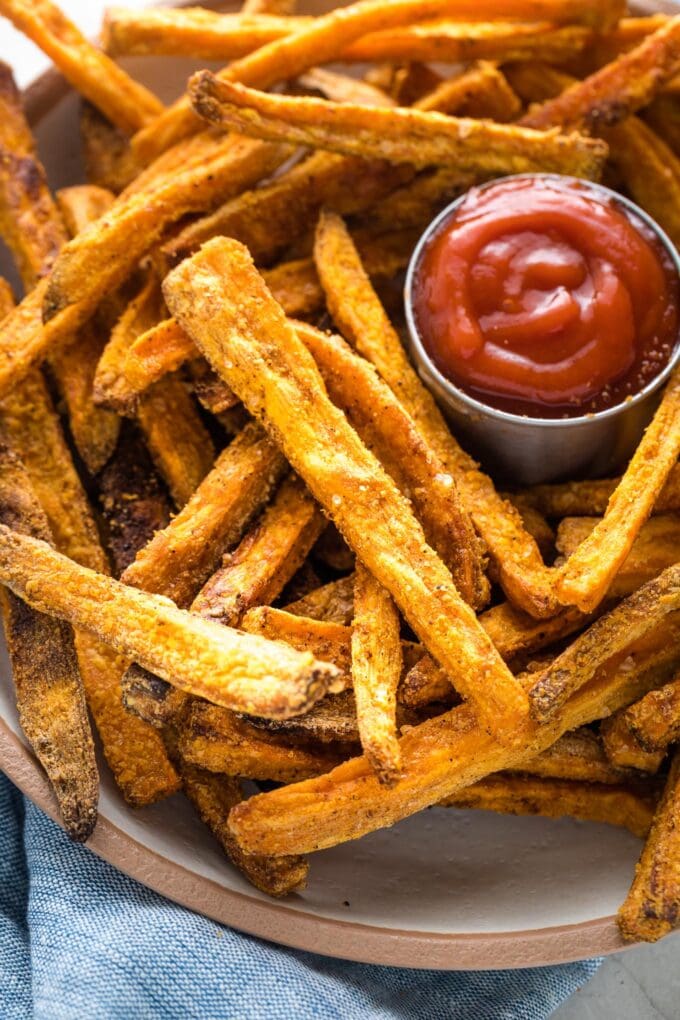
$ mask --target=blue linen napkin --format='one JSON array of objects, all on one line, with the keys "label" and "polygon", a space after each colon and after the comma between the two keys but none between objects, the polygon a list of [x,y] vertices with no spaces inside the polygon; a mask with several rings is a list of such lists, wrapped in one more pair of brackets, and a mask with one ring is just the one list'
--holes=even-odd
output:
[{"label": "blue linen napkin", "polygon": [[275,1020],[542,1020],[595,972],[600,961],[588,961],[550,968],[475,973],[420,971],[348,963],[280,947],[226,928],[168,901],[116,871],[85,848],[74,844],[0,773],[0,1018],[9,1020]]}]

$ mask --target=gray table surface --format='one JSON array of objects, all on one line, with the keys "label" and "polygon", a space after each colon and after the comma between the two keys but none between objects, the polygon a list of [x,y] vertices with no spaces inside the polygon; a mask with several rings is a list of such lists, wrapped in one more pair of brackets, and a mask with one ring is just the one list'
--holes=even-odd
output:
[{"label": "gray table surface", "polygon": [[[597,975],[553,1014],[553,1020],[674,1020],[680,1020],[680,933],[656,946],[637,948],[606,960]],[[48,65],[45,59],[30,42],[14,33],[10,26],[0,18],[0,52],[12,55],[11,59],[21,85],[27,84]],[[105,0],[59,0],[61,7],[89,34],[95,34],[104,8],[109,5]],[[125,7],[146,7],[146,0],[125,0]]]}]

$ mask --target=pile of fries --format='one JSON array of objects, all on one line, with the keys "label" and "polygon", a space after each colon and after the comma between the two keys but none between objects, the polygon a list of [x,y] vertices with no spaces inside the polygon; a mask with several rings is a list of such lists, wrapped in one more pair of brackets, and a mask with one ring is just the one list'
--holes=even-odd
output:
[{"label": "pile of fries", "polygon": [[[618,922],[625,940],[656,940],[680,922],[680,665],[680,370],[669,380],[658,409],[623,477],[503,493],[458,444],[404,352],[398,285],[417,238],[438,210],[476,182],[519,171],[548,171],[604,180],[636,200],[680,245],[680,17],[628,17],[620,0],[367,0],[314,18],[295,15],[292,0],[248,0],[241,14],[194,9],[110,10],[98,50],[47,0],[0,0],[0,12],[45,50],[83,98],[81,128],[88,182],[51,194],[8,67],[0,71],[0,233],[13,254],[26,294],[17,306],[7,284],[0,286],[0,598],[22,725],[54,788],[66,828],[74,839],[87,839],[96,821],[98,785],[90,718],[124,798],[135,808],[183,790],[236,866],[261,890],[280,896],[304,886],[307,853],[351,840],[433,805],[579,818],[624,826],[647,842]],[[177,55],[230,62],[218,75],[198,69],[182,98],[168,108],[110,59],[125,54]],[[323,65],[361,63],[363,76]],[[245,800],[243,780],[266,786]]]}]

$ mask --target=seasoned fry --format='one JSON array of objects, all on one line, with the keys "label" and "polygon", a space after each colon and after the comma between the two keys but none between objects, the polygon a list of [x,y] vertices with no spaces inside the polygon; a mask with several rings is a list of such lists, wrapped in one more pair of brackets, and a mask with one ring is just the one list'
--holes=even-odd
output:
[{"label": "seasoned fry", "polygon": [[35,608],[65,619],[181,689],[233,709],[262,715],[285,716],[302,712],[332,688],[338,674],[333,666],[315,661],[313,656],[214,624],[180,610],[168,599],[145,593],[73,563],[42,542],[21,535],[0,524],[0,580]]},{"label": "seasoned fry", "polygon": [[124,406],[128,406],[136,400],[141,393],[167,374],[176,370],[197,353],[195,347],[174,319],[165,319],[142,333],[128,348],[123,365],[125,385],[122,380],[117,380],[118,394]]},{"label": "seasoned fry", "polygon": [[670,673],[679,654],[668,644],[678,638],[678,620],[667,619],[646,649],[633,654],[633,664],[620,669],[617,657],[596,671],[591,683],[574,694],[555,718],[541,726],[531,722],[524,727],[522,739],[515,747],[505,747],[486,733],[470,705],[461,705],[406,732],[399,742],[402,754],[402,780],[391,789],[379,783],[365,758],[349,760],[327,775],[252,798],[232,811],[228,822],[241,847],[248,852],[306,852],[322,849],[389,825],[451,795],[502,769],[522,769],[523,763],[550,747],[562,734],[627,705]]},{"label": "seasoned fry", "polygon": [[676,676],[672,681],[661,688],[651,692],[624,712],[623,717],[631,732],[643,748],[648,752],[665,751],[669,744],[674,743],[680,739],[680,676]]},{"label": "seasoned fry", "polygon": [[401,761],[396,726],[396,697],[403,664],[401,648],[399,615],[390,596],[361,563],[356,564],[354,592],[354,613],[351,642],[351,669],[360,739],[364,753],[382,782],[390,786],[399,779]]},{"label": "seasoned fry", "polygon": [[391,96],[362,79],[332,71],[316,66],[297,78],[292,87],[293,94],[315,93],[333,101],[353,103],[364,106],[380,106],[393,107],[397,104]]},{"label": "seasoned fry", "polygon": [[304,888],[308,871],[308,864],[303,857],[272,857],[243,854],[228,829],[227,820],[229,810],[244,799],[238,780],[227,776],[218,776],[180,760],[179,767],[184,791],[195,807],[201,819],[208,827],[232,862],[256,888],[271,896],[281,897]]},{"label": "seasoned fry", "polygon": [[277,609],[266,606],[258,606],[247,611],[240,621],[240,627],[246,632],[262,636],[271,640],[282,641],[301,651],[310,651],[314,656],[333,663],[340,672],[348,686],[351,682],[351,628],[325,620],[313,620]]},{"label": "seasoned fry", "polygon": [[[0,601],[5,636],[10,658],[21,726],[49,778],[56,797],[64,824],[71,838],[84,842],[92,832],[97,819],[98,777],[93,744],[70,626],[35,611],[9,590],[1,588]],[[48,522],[37,501],[26,471],[4,438],[0,436],[0,522],[46,541],[51,539]]]},{"label": "seasoned fry", "polygon": [[[601,516],[606,510],[609,500],[619,484],[620,478],[591,481],[568,482],[559,484],[535,486],[521,492],[522,501],[527,501],[548,518],[560,518],[574,516]],[[671,470],[665,483],[654,505],[652,513],[659,513],[680,510],[680,465],[676,464]]]},{"label": "seasoned fry", "polygon": [[442,668],[433,661],[427,654],[417,661],[405,675],[399,689],[399,699],[406,707],[417,708],[435,701],[450,702],[455,693],[452,683]]},{"label": "seasoned fry", "polygon": [[[334,60],[352,43],[373,31],[395,28],[417,21],[453,16],[483,19],[485,15],[501,14],[504,19],[525,17],[553,22],[578,21],[594,27],[606,27],[617,22],[622,6],[619,0],[593,5],[583,0],[505,0],[500,12],[496,2],[449,0],[362,0],[348,7],[334,10],[318,18],[305,30],[272,42],[220,71],[220,80],[241,82],[254,88],[264,89],[282,80],[295,77],[310,67]],[[139,131],[134,140],[134,148],[140,159],[148,161],[197,129],[197,121],[187,101],[184,97],[145,130]]]},{"label": "seasoned fry", "polygon": [[609,760],[600,739],[589,729],[583,728],[563,735],[549,748],[537,757],[522,763],[522,771],[529,774],[546,778],[566,779],[597,783],[616,784],[632,777],[629,769],[618,767]]},{"label": "seasoned fry", "polygon": [[173,687],[155,675],[133,664],[121,677],[121,692],[122,702],[127,711],[157,729],[162,730],[167,734],[169,726],[174,725],[184,712],[190,699],[183,691]]},{"label": "seasoned fry", "polygon": [[164,293],[171,311],[252,414],[263,417],[291,463],[355,551],[393,597],[417,635],[446,669],[464,678],[460,691],[473,698],[486,723],[502,737],[527,711],[523,691],[497,655],[470,608],[461,600],[444,565],[428,545],[406,501],[320,387],[317,369],[258,274],[246,250],[237,242],[222,238],[207,243],[199,253],[176,268],[165,281]]},{"label": "seasoned fry", "polygon": [[197,357],[190,362],[188,369],[191,382],[191,388],[196,398],[203,407],[213,415],[220,416],[226,412],[237,413],[245,413],[240,402],[234,393],[213,371],[204,359]]},{"label": "seasoned fry", "polygon": [[404,493],[410,497],[427,539],[450,569],[458,591],[473,608],[481,608],[488,600],[489,588],[479,544],[467,513],[460,504],[455,482],[439,458],[423,439],[414,421],[368,362],[354,354],[341,338],[320,332],[301,323],[295,323],[297,334],[314,358],[323,378],[331,400],[345,412],[350,423]]},{"label": "seasoned fry", "polygon": [[141,550],[121,578],[125,583],[149,592],[165,595],[181,607],[187,607],[210,575],[217,567],[224,552],[240,540],[248,523],[267,500],[286,470],[284,458],[258,425],[249,424],[218,458],[214,466],[185,506],[172,520],[165,530],[157,532],[149,544]]},{"label": "seasoned fry", "polygon": [[621,710],[612,717],[603,721],[600,727],[600,732],[605,752],[610,762],[617,767],[635,769],[639,771],[654,774],[658,772],[666,755],[666,751],[652,752],[645,751],[631,732],[624,719],[625,710]]},{"label": "seasoned fry", "polygon": [[623,938],[628,941],[656,941],[677,925],[680,914],[680,753],[676,752],[664,792],[655,816],[650,834],[636,869],[635,879],[626,900],[618,913],[618,922]]},{"label": "seasoned fry", "polygon": [[605,143],[576,134],[537,133],[525,128],[475,120],[461,119],[401,107],[393,109],[361,107],[308,97],[289,97],[259,92],[236,83],[221,81],[208,71],[202,71],[190,78],[190,93],[195,110],[208,122],[268,141],[309,145],[348,155],[366,156],[371,154],[395,163],[407,163],[416,167],[456,164],[461,170],[480,171],[489,174],[519,173],[538,170],[598,179],[607,152]]},{"label": "seasoned fry", "polygon": [[623,785],[616,786],[604,784],[503,774],[486,778],[440,802],[441,806],[481,809],[516,815],[539,815],[552,818],[568,816],[583,820],[622,826],[643,839],[651,828],[656,801],[651,791],[640,792]]},{"label": "seasoned fry", "polygon": [[158,382],[145,393],[137,408],[137,418],[155,463],[170,492],[176,507],[181,508],[188,502],[213,465],[215,453],[212,441],[192,398],[179,378],[169,377]]},{"label": "seasoned fry", "polygon": [[80,120],[80,139],[86,179],[89,183],[109,190],[116,195],[122,192],[130,183],[139,171],[139,165],[131,152],[129,138],[124,132],[117,128],[90,103],[83,99],[81,103]]},{"label": "seasoned fry", "polygon": [[521,109],[521,102],[511,88],[502,72],[492,63],[486,60],[481,60],[463,73],[444,80],[432,90],[414,103],[414,107],[423,111],[437,111],[441,113],[454,113],[459,116],[479,118],[487,117],[500,122],[510,121],[518,115]]},{"label": "seasoned fry", "polygon": [[542,722],[552,716],[571,694],[582,686],[592,676],[592,665],[605,654],[611,656],[623,651],[636,640],[642,637],[660,623],[664,616],[680,608],[680,563],[670,567],[655,579],[646,584],[617,607],[598,620],[557,658],[550,667],[536,678],[529,691],[532,717]]},{"label": "seasoned fry", "polygon": [[343,333],[376,368],[419,427],[425,439],[441,459],[458,484],[464,504],[494,559],[501,583],[511,599],[528,612],[538,616],[552,615],[557,609],[549,572],[544,566],[535,542],[523,527],[517,511],[497,494],[490,479],[477,469],[475,462],[463,452],[451,434],[434,400],[409,362],[401,343],[367,277],[360,257],[342,221],[332,214],[323,214],[318,223],[315,247],[315,259],[331,315]]},{"label": "seasoned fry", "polygon": [[354,578],[350,575],[316,589],[299,599],[284,606],[284,610],[290,614],[303,616],[312,619],[326,621],[343,625],[349,625],[353,617]]},{"label": "seasoned fry", "polygon": [[102,52],[95,48],[50,0],[0,0],[0,13],[8,19],[46,53],[76,90],[84,95],[108,118],[125,132],[132,133],[152,122],[163,110],[162,104],[150,91],[132,79]]},{"label": "seasoned fry", "polygon": [[212,576],[193,602],[192,611],[208,619],[235,626],[242,614],[255,605],[266,605],[276,598],[301,565],[325,524],[324,518],[302,484],[293,477],[284,482],[271,505],[267,508],[261,520],[232,553],[226,554],[221,568]]},{"label": "seasoned fry", "polygon": [[295,740],[309,741],[314,740],[324,744],[346,744],[353,745],[352,752],[360,748],[357,721],[356,702],[352,691],[347,690],[335,695],[329,695],[321,701],[308,713],[288,720],[270,720],[249,716],[246,721],[256,727],[275,733],[279,733]]},{"label": "seasoned fry", "polygon": [[635,48],[582,81],[574,85],[560,96],[529,112],[520,122],[524,126],[537,129],[559,127],[566,130],[580,129],[597,131],[615,124],[649,103],[664,83],[680,69],[680,16],[670,19],[654,33],[646,38]]},{"label": "seasoned fry", "polygon": [[566,605],[575,605],[587,612],[598,605],[627,556],[640,529],[649,515],[680,454],[680,370],[676,369],[670,378],[659,406],[609,503],[604,517],[567,561],[557,575],[556,584],[560,600]]},{"label": "seasoned fry", "polygon": [[328,772],[343,759],[335,750],[305,748],[288,744],[281,737],[258,728],[235,716],[203,702],[194,702],[190,707],[179,737],[179,749],[184,760],[213,772],[262,780],[272,780],[280,782],[293,782]]}]

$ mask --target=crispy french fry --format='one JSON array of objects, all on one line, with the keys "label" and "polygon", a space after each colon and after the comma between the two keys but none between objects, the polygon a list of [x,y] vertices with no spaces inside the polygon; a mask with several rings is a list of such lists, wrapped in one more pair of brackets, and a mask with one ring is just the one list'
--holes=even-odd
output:
[{"label": "crispy french fry", "polygon": [[542,722],[553,715],[576,690],[586,683],[592,674],[592,662],[602,655],[603,647],[610,656],[623,651],[636,640],[643,637],[668,614],[680,608],[680,564],[676,564],[645,585],[614,609],[598,620],[560,655],[550,667],[539,675],[532,684],[529,693],[532,717]]},{"label": "crispy french fry", "polygon": [[86,179],[90,184],[110,190],[113,194],[119,194],[129,185],[139,171],[139,164],[132,155],[128,136],[117,128],[90,103],[83,99],[79,119],[81,147]]},{"label": "crispy french fry", "polygon": [[324,214],[318,222],[315,249],[315,259],[331,315],[343,333],[375,367],[417,424],[427,442],[439,456],[459,485],[463,502],[494,559],[502,585],[514,602],[533,615],[552,615],[556,609],[549,571],[544,566],[535,542],[523,527],[517,511],[497,494],[491,481],[461,449],[451,434],[433,398],[411,366],[400,341],[368,279],[360,257],[342,221],[332,214]]},{"label": "crispy french fry", "polygon": [[208,827],[232,862],[256,888],[271,896],[280,897],[304,888],[308,871],[308,864],[303,857],[272,857],[243,854],[228,829],[227,820],[230,809],[243,800],[241,788],[238,780],[228,776],[219,776],[180,760],[179,766],[184,792],[194,805],[201,819]]},{"label": "crispy french fry", "polygon": [[146,591],[165,595],[181,607],[188,606],[210,575],[217,567],[224,552],[240,540],[248,523],[267,500],[286,470],[284,459],[259,426],[250,423],[218,458],[214,466],[185,506],[172,520],[165,530],[157,532],[149,544],[141,550],[122,578],[125,583]]},{"label": "crispy french fry", "polygon": [[456,700],[453,685],[443,669],[434,662],[430,656],[426,655],[421,658],[408,670],[399,687],[399,700],[406,706],[412,708],[418,708],[436,701],[450,702],[452,698]]},{"label": "crispy french fry", "polygon": [[0,14],[10,19],[15,26],[32,40],[56,65],[73,87],[93,103],[115,124],[128,133],[134,132],[153,121],[164,110],[161,102],[147,89],[132,79],[102,52],[93,46],[50,0],[0,0]]},{"label": "crispy french fry", "polygon": [[[606,510],[609,500],[619,484],[620,478],[591,481],[568,482],[559,484],[536,486],[522,491],[521,498],[527,501],[548,518],[560,518],[572,516],[602,516]],[[680,465],[675,464],[671,471],[654,505],[652,513],[659,513],[680,510]]]},{"label": "crispy french fry", "polygon": [[622,54],[638,45],[646,38],[666,25],[670,15],[658,13],[645,16],[620,18],[617,24],[610,27],[606,32],[598,33],[584,56],[585,73],[589,73],[613,61]]},{"label": "crispy french fry", "polygon": [[610,762],[617,767],[633,769],[643,772],[654,774],[658,772],[666,755],[666,751],[651,752],[645,751],[631,732],[624,719],[625,710],[621,710],[612,717],[603,721],[600,728],[600,732],[605,752]]},{"label": "crispy french fry", "polygon": [[390,195],[367,210],[362,220],[366,229],[380,234],[382,231],[420,226],[427,223],[447,204],[474,184],[479,175],[462,172],[455,167],[444,167],[421,173],[410,183],[393,191]]},{"label": "crispy french fry", "polygon": [[647,104],[659,90],[680,68],[680,16],[670,19],[654,33],[646,38],[636,47],[581,82],[575,84],[559,97],[548,101],[526,115],[521,122],[524,126],[540,129],[552,128],[597,130],[617,123]]},{"label": "crispy french fry", "polygon": [[446,467],[424,440],[416,424],[375,370],[366,360],[356,355],[340,337],[325,334],[301,323],[295,323],[297,334],[314,358],[333,402],[345,412],[349,421],[402,491],[410,497],[427,539],[450,569],[458,590],[466,601],[477,610],[488,601],[489,591],[481,550],[468,514],[461,506],[453,477],[447,473]]},{"label": "crispy french fry", "polygon": [[283,483],[271,505],[267,508],[261,520],[233,552],[226,554],[222,566],[212,576],[193,602],[192,611],[204,617],[232,626],[237,625],[239,619],[251,606],[268,604],[277,596],[302,563],[325,524],[324,518],[300,481],[295,478],[290,478]]},{"label": "crispy french fry", "polygon": [[[21,726],[50,780],[64,824],[71,838],[84,842],[93,830],[97,819],[98,777],[93,744],[70,626],[33,610],[9,590],[2,588],[0,592],[0,606],[13,677]],[[0,436],[0,522],[47,541],[51,540],[48,522],[38,503],[25,469],[4,438]]]},{"label": "crispy french fry", "polygon": [[605,752],[601,739],[587,727],[563,735],[549,748],[536,757],[522,763],[522,771],[529,774],[546,778],[564,779],[598,783],[613,784],[620,783],[635,774],[625,767],[618,767],[610,761]]},{"label": "crispy french fry", "polygon": [[379,106],[393,107],[397,104],[389,94],[360,78],[332,71],[322,67],[313,67],[295,80],[291,90],[293,94],[319,94],[327,99],[339,102],[348,102],[364,106]]},{"label": "crispy french fry", "polygon": [[588,782],[503,774],[486,778],[440,802],[441,806],[481,809],[516,815],[539,815],[552,818],[568,816],[583,820],[615,825],[626,828],[639,838],[644,838],[651,828],[656,800],[651,790],[639,791],[624,785],[617,786]]},{"label": "crispy french fry", "polygon": [[400,742],[402,757],[402,780],[391,789],[380,784],[365,758],[349,760],[327,775],[252,798],[230,812],[230,828],[246,852],[307,852],[322,849],[389,825],[462,790],[490,774],[505,769],[522,769],[523,763],[549,748],[562,734],[626,706],[667,676],[678,660],[677,642],[679,619],[667,618],[646,647],[633,654],[633,665],[621,669],[616,656],[598,670],[593,663],[593,681],[572,696],[557,717],[545,724],[530,723],[524,727],[522,740],[513,747],[505,747],[485,732],[470,705],[461,705],[406,732]]},{"label": "crispy french fry", "polygon": [[291,745],[279,736],[258,728],[239,718],[233,713],[226,713],[212,705],[195,701],[190,707],[179,736],[179,747],[184,761],[212,771],[259,780],[272,780],[282,782],[292,782],[329,771],[343,758],[331,749],[315,749]]},{"label": "crispy french fry", "polygon": [[215,452],[212,440],[201,419],[194,401],[179,378],[169,377],[159,381],[146,392],[138,404],[137,417],[154,461],[170,492],[176,507],[181,508],[187,503],[213,465]]},{"label": "crispy french fry", "polygon": [[348,155],[376,156],[395,163],[407,163],[416,167],[456,164],[461,169],[493,174],[516,173],[533,171],[554,172],[598,179],[607,151],[605,143],[576,134],[550,134],[488,121],[455,118],[436,113],[402,108],[368,108],[307,97],[289,97],[259,92],[237,83],[221,81],[208,71],[202,71],[190,78],[190,92],[193,104],[200,116],[210,123],[264,140],[313,146]]},{"label": "crispy french fry", "polygon": [[315,661],[313,656],[205,621],[178,609],[169,599],[145,593],[71,562],[42,542],[21,535],[0,524],[0,580],[35,608],[65,619],[181,689],[232,709],[264,715],[284,716],[306,710],[337,682],[337,670],[331,665]]},{"label": "crispy french fry", "polygon": [[[224,138],[207,132],[190,141],[191,152],[186,154],[186,164],[159,181],[153,177],[145,187],[139,186],[133,193],[120,195],[105,217],[97,221],[66,245],[54,265],[45,299],[44,314],[46,321],[57,317],[56,322],[84,321],[91,315],[101,297],[124,281],[142,256],[150,249],[169,225],[190,211],[202,211],[238,192],[270,172],[284,160],[287,151],[285,147],[254,142],[248,139]],[[18,370],[15,360],[15,377]]]},{"label": "crispy french fry", "polygon": [[138,432],[132,424],[125,423],[113,456],[97,479],[97,485],[100,508],[105,521],[109,548],[115,576],[120,576],[134,559],[138,551],[150,542],[155,533],[166,527],[170,516],[170,502],[153,467],[147,450]]},{"label": "crispy french fry", "polygon": [[680,676],[676,676],[673,680],[659,689],[651,692],[623,712],[623,717],[631,732],[643,748],[648,752],[665,751],[669,744],[677,742],[680,737]]},{"label": "crispy french fry", "polygon": [[290,614],[303,616],[308,618],[346,625],[351,623],[353,615],[353,599],[354,581],[352,575],[333,581],[312,591],[303,597],[284,606],[284,610]]},{"label": "crispy french fry", "polygon": [[[634,542],[629,553],[608,589],[607,597],[618,598],[628,595],[677,561],[680,547],[680,517],[668,513],[652,518],[643,525]],[[557,548],[564,555],[568,557],[594,529],[599,522],[599,518],[577,517],[566,518],[560,523],[557,534]]]},{"label": "crispy french fry", "polygon": [[314,656],[333,663],[341,673],[347,684],[351,683],[350,675],[351,657],[351,631],[350,627],[323,620],[313,620],[267,606],[257,606],[247,611],[240,620],[240,626],[245,632],[255,634],[276,641],[282,641],[301,651],[309,650]]},{"label": "crispy french fry", "polygon": [[243,408],[238,398],[211,368],[201,356],[191,360],[188,366],[188,371],[191,389],[199,403],[210,413],[216,416],[221,416],[227,413],[246,413]]},{"label": "crispy french fry", "polygon": [[165,319],[142,333],[128,348],[123,365],[125,385],[121,379],[117,380],[119,397],[125,406],[129,406],[146,390],[165,375],[178,369],[190,358],[197,354],[196,348],[174,319]]},{"label": "crispy french fry", "polygon": [[184,692],[172,686],[150,672],[133,665],[124,674],[121,679],[121,698],[126,710],[156,729],[168,732],[167,728],[175,725],[185,710],[190,700]]},{"label": "crispy french fry", "polygon": [[416,109],[449,113],[476,118],[488,117],[500,122],[511,121],[521,112],[521,102],[510,86],[506,78],[496,65],[486,60],[481,60],[465,72],[446,79],[424,96],[413,104]]},{"label": "crispy french fry", "polygon": [[401,762],[396,726],[396,698],[403,665],[400,637],[399,614],[389,594],[361,563],[357,563],[354,590],[354,613],[351,642],[351,671],[356,704],[358,727],[363,750],[382,783],[389,785],[399,780]]},{"label": "crispy french fry", "polygon": [[171,311],[249,410],[264,418],[289,460],[364,563],[391,594],[418,636],[445,668],[464,679],[461,692],[473,698],[486,723],[502,737],[511,730],[527,711],[524,694],[493,648],[469,607],[461,600],[445,567],[429,546],[406,501],[321,388],[317,367],[271,296],[243,246],[228,239],[214,239],[165,278],[164,293]]},{"label": "crispy french fry", "polygon": [[309,712],[288,720],[270,720],[249,716],[246,720],[254,726],[275,733],[280,733],[293,740],[316,741],[322,744],[335,744],[354,745],[353,750],[360,748],[356,704],[353,692],[348,690],[335,695],[329,695],[321,701]]},{"label": "crispy french fry", "polygon": [[558,572],[556,585],[560,601],[568,605],[575,605],[587,612],[596,607],[604,596],[630,550],[636,537],[660,494],[680,454],[680,370],[676,369],[668,382],[660,404],[608,505],[603,518]]},{"label": "crispy french fry", "polygon": [[636,940],[654,942],[677,926],[680,913],[680,753],[676,752],[663,795],[656,812],[651,831],[637,867],[634,881],[627,898],[618,913],[618,922],[623,938],[628,941]]},{"label": "crispy french fry", "polygon": [[[269,43],[220,72],[220,80],[240,82],[262,90],[279,81],[297,76],[310,67],[334,60],[355,41],[373,31],[395,28],[417,21],[453,16],[483,19],[485,15],[500,15],[506,19],[527,17],[551,22],[577,21],[600,28],[615,24],[622,10],[619,0],[593,6],[582,0],[506,0],[500,11],[496,2],[452,0],[361,0],[349,7],[336,10],[316,19],[307,29]],[[185,96],[151,125],[136,134],[134,146],[139,158],[148,161],[197,129],[197,121]]]}]

